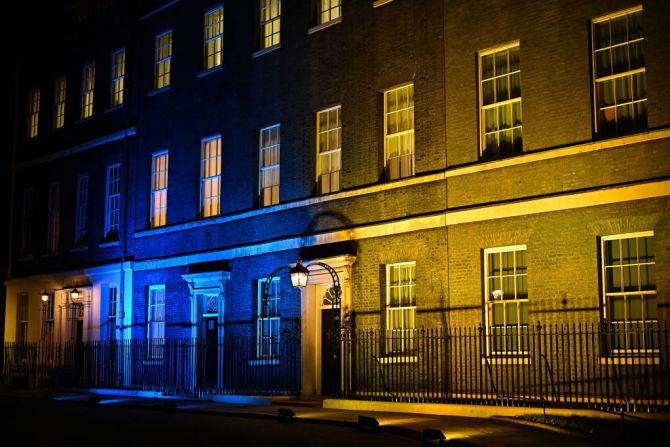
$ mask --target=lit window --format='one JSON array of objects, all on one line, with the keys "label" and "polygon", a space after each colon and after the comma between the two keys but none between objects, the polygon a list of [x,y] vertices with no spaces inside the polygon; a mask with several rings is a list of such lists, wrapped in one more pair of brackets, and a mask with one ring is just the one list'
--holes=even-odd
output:
[{"label": "lit window", "polygon": [[652,231],[629,234],[602,237],[602,272],[604,303],[604,317],[611,324],[612,334],[610,342],[612,350],[633,350],[658,349],[658,335],[654,336],[658,329],[657,295],[656,291],[654,235]]},{"label": "lit window", "polygon": [[64,127],[65,117],[66,86],[66,77],[61,77],[55,80],[54,109],[54,128],[57,129]]},{"label": "lit window", "polygon": [[647,103],[644,56],[643,51],[644,38],[642,28],[642,6],[593,20],[592,24],[593,48],[594,89],[596,121],[596,131],[601,135],[611,135],[644,129],[647,127]]},{"label": "lit window", "polygon": [[39,119],[40,105],[40,88],[35,88],[29,91],[28,100],[28,138],[35,138],[38,134]]},{"label": "lit window", "polygon": [[23,198],[22,219],[21,246],[21,256],[28,256],[32,251],[32,239],[34,204],[34,188],[28,188],[24,190]]},{"label": "lit window", "polygon": [[222,65],[222,54],[224,23],[224,10],[222,5],[205,14],[204,47],[204,69],[210,69]]},{"label": "lit window", "polygon": [[493,248],[484,250],[485,294],[485,310],[487,325],[488,352],[492,355],[514,355],[525,354],[529,351],[528,340],[528,292],[526,254],[526,245]]},{"label": "lit window", "polygon": [[120,164],[116,164],[107,167],[106,198],[105,229],[104,239],[107,241],[114,241],[118,240],[120,209]]},{"label": "lit window", "polygon": [[386,335],[386,353],[396,353],[413,351],[416,325],[415,269],[415,262],[406,262],[386,266]]},{"label": "lit window", "polygon": [[276,276],[269,284],[268,299],[263,310],[263,288],[267,279],[258,279],[257,304],[256,308],[257,312],[256,337],[256,356],[259,358],[277,356],[279,347],[279,330],[280,326],[279,307],[280,296],[279,291],[280,281]]},{"label": "lit window", "polygon": [[81,113],[80,118],[85,119],[91,117],[93,114],[93,106],[95,82],[95,63],[89,63],[82,68],[82,77],[81,100]]},{"label": "lit window", "polygon": [[126,52],[124,47],[112,53],[111,68],[111,94],[110,107],[121,106],[124,102],[124,90],[125,68]]},{"label": "lit window", "polygon": [[413,176],[415,171],[414,166],[414,96],[413,83],[387,91],[384,94],[384,104],[385,108],[384,119],[386,178],[390,180]]},{"label": "lit window", "polygon": [[280,28],[281,6],[281,0],[260,0],[260,48],[263,49],[268,48],[280,44]]},{"label": "lit window", "polygon": [[75,245],[79,246],[83,245],[87,242],[88,234],[88,203],[89,181],[88,174],[82,174],[77,177],[76,206],[75,239]]},{"label": "lit window", "polygon": [[172,43],[172,31],[170,30],[156,36],[155,41],[155,63],[154,84],[154,88],[158,89],[166,87],[170,85],[171,81],[170,77],[171,73]]},{"label": "lit window", "polygon": [[341,0],[319,0],[320,4],[319,15],[320,13],[319,22],[320,24],[324,24],[330,22],[339,18],[341,14]]},{"label": "lit window", "polygon": [[17,310],[16,325],[17,323],[16,332],[16,339],[17,343],[23,343],[28,341],[29,310],[29,303],[28,294],[22,293],[17,296]]},{"label": "lit window", "polygon": [[151,200],[151,227],[158,227],[166,224],[167,200],[168,176],[168,152],[164,151],[153,155],[152,160]]},{"label": "lit window", "polygon": [[46,343],[50,343],[54,341],[54,332],[55,298],[53,293],[49,293],[47,302],[42,304],[42,332],[41,337]]},{"label": "lit window", "polygon": [[109,287],[108,292],[108,311],[107,332],[108,340],[112,341],[116,340],[116,333],[118,306],[118,287]]},{"label": "lit window", "polygon": [[260,137],[260,206],[266,206],[279,203],[279,191],[280,179],[279,175],[280,161],[280,125],[276,125],[260,130]]},{"label": "lit window", "polygon": [[220,214],[221,176],[221,135],[201,140],[201,217],[208,217]]},{"label": "lit window", "polygon": [[163,358],[163,346],[165,335],[165,285],[153,285],[149,286],[147,332],[147,338],[149,342],[149,357],[154,358]]},{"label": "lit window", "polygon": [[49,185],[47,228],[47,251],[52,254],[56,253],[58,250],[60,211],[60,189],[58,181]]},{"label": "lit window", "polygon": [[522,112],[520,82],[519,44],[515,43],[511,46],[480,53],[479,57],[480,75],[480,97],[481,155],[484,159],[502,155],[509,155],[522,152]]},{"label": "lit window", "polygon": [[339,191],[341,188],[341,107],[337,106],[317,113],[317,175],[318,189],[320,194],[324,194]]}]

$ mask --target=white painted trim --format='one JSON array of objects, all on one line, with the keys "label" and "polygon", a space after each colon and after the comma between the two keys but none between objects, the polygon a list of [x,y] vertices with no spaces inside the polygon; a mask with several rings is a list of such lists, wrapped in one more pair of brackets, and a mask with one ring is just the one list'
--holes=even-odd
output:
[{"label": "white painted trim", "polygon": [[662,180],[645,183],[629,185],[584,192],[563,194],[554,196],[479,207],[470,209],[441,212],[433,215],[416,217],[385,223],[360,226],[355,228],[281,239],[276,241],[249,244],[238,247],[159,259],[151,259],[135,262],[136,271],[149,270],[187,265],[202,262],[222,260],[256,255],[338,242],[387,236],[454,225],[574,209],[670,196],[670,180]]},{"label": "white painted trim", "polygon": [[342,17],[340,16],[335,19],[329,21],[315,26],[310,28],[307,30],[307,34],[310,35],[315,33],[321,30],[325,29],[342,22]]},{"label": "white painted trim", "polygon": [[281,48],[281,44],[276,44],[269,47],[253,52],[251,56],[253,60],[254,59],[257,58],[263,55],[279,49]]},{"label": "white painted trim", "polygon": [[225,216],[221,216],[136,232],[133,237],[139,238],[185,230],[210,225],[214,225],[291,209],[325,203],[330,201],[344,199],[427,183],[441,181],[446,179],[509,167],[520,166],[525,164],[598,151],[629,145],[670,138],[670,129],[662,129],[624,137],[614,138],[602,141],[590,142],[562,148],[532,152],[499,160],[477,163],[472,165],[449,168],[441,172],[401,179],[391,182],[366,186],[351,190],[338,192],[322,196],[282,203],[258,209],[243,211]]},{"label": "white painted trim", "polygon": [[137,127],[129,127],[129,128],[103,136],[73,147],[48,155],[31,160],[16,164],[13,169],[16,170],[23,169],[39,165],[44,163],[49,162],[85,151],[92,148],[129,137],[136,135],[137,131]]},{"label": "white painted trim", "polygon": [[164,10],[180,2],[180,0],[172,0],[161,6],[145,14],[138,19],[139,21],[143,21]]},{"label": "white painted trim", "polygon": [[384,5],[389,3],[393,1],[394,0],[377,0],[373,2],[373,8],[377,8]]}]

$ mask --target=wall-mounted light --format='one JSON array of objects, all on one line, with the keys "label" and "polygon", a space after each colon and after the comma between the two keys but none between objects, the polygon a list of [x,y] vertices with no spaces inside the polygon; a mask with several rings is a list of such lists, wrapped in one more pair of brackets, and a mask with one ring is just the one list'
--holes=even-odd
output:
[{"label": "wall-mounted light", "polygon": [[78,289],[75,288],[71,290],[70,295],[73,302],[78,302],[81,296],[80,290],[79,292]]},{"label": "wall-mounted light", "polygon": [[49,293],[45,290],[43,290],[40,294],[42,302],[46,303],[49,299]]},{"label": "wall-mounted light", "polygon": [[304,267],[300,258],[298,258],[296,265],[289,270],[291,281],[294,288],[302,288],[306,287],[309,274],[309,270],[305,267]]}]

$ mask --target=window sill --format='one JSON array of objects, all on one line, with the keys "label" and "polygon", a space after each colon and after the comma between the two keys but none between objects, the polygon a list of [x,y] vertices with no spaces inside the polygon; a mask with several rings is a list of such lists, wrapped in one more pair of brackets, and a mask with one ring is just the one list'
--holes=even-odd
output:
[{"label": "window sill", "polygon": [[379,363],[383,365],[388,364],[418,363],[418,356],[412,355],[404,356],[402,355],[396,356],[378,357]]},{"label": "window sill", "polygon": [[121,104],[105,109],[104,113],[110,113],[124,108],[125,104]]},{"label": "window sill", "polygon": [[650,352],[646,353],[642,351],[638,354],[632,351],[630,353],[624,354],[614,357],[600,357],[600,365],[660,365],[660,357],[658,351]]},{"label": "window sill", "polygon": [[213,73],[218,72],[223,70],[223,65],[219,65],[199,72],[196,75],[197,78],[201,78]]},{"label": "window sill", "polygon": [[277,44],[272,46],[271,46],[257,51],[253,53],[252,54],[252,59],[257,58],[263,55],[279,49],[281,48],[281,44]]},{"label": "window sill", "polygon": [[87,251],[89,247],[87,246],[79,246],[81,247],[76,247],[69,250],[70,253],[75,253]]},{"label": "window sill", "polygon": [[263,359],[249,360],[248,363],[249,366],[265,366],[278,365],[279,363],[279,359],[275,358],[270,358],[266,359]]},{"label": "window sill", "polygon": [[501,365],[521,365],[532,364],[532,361],[530,357],[521,354],[517,356],[509,355],[511,356],[487,356],[482,358],[481,361],[482,365],[490,364],[494,366]]},{"label": "window sill", "polygon": [[116,241],[109,242],[103,243],[101,243],[97,246],[100,248],[104,248],[117,246],[121,243],[118,240]]},{"label": "window sill", "polygon": [[74,122],[75,125],[77,125],[85,123],[90,121],[93,119],[93,115],[90,116],[85,118],[83,118]]},{"label": "window sill", "polygon": [[151,97],[170,90],[171,86],[172,85],[170,85],[157,89],[152,90],[148,92],[147,96]]},{"label": "window sill", "polygon": [[377,0],[373,2],[373,8],[377,8],[393,1],[394,0]]},{"label": "window sill", "polygon": [[310,35],[315,33],[319,31],[330,27],[340,23],[341,23],[343,18],[339,17],[335,19],[325,23],[312,27],[308,29],[307,34]]},{"label": "window sill", "polygon": [[153,359],[147,359],[142,361],[143,366],[163,366],[164,362],[163,358],[157,358]]}]

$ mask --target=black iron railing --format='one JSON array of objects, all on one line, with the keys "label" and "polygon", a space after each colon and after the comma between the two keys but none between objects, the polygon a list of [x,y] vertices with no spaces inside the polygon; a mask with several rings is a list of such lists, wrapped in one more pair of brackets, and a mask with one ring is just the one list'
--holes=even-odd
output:
[{"label": "black iron railing", "polygon": [[101,341],[59,344],[33,343],[8,343],[4,344],[5,358],[3,369],[4,383],[21,386],[52,385],[91,388],[101,388],[155,391],[168,395],[199,397],[218,394],[296,395],[300,393],[300,339],[287,337],[272,343],[273,357],[255,358],[255,338],[245,336],[222,339],[215,343],[200,339],[180,339]]},{"label": "black iron railing", "polygon": [[[394,334],[376,331],[361,331],[342,337],[345,378],[342,382],[342,397],[353,399],[525,406],[581,407],[617,411],[663,411],[670,408],[670,358],[668,328],[666,323],[645,326],[594,324],[530,325],[507,333],[516,343],[501,343],[500,332],[492,333],[481,327],[415,330],[410,334]],[[398,346],[396,337],[412,337],[411,343],[404,343],[414,348],[403,352],[390,352],[389,347]],[[631,341],[627,346],[651,346],[646,349],[621,349],[623,337]],[[495,347],[514,346],[514,351],[502,352]]]}]

